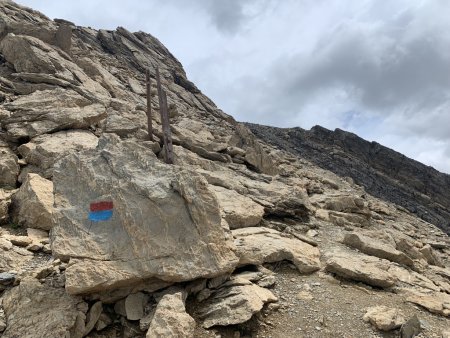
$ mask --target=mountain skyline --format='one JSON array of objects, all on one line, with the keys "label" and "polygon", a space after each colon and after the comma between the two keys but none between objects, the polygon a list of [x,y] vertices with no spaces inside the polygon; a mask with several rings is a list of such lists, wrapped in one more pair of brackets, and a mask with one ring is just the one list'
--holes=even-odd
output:
[{"label": "mountain skyline", "polygon": [[330,129],[339,128],[353,132],[370,141],[375,141],[446,173],[450,173],[450,113],[450,95],[448,91],[450,84],[450,54],[447,47],[450,40],[450,24],[444,15],[450,10],[450,4],[443,1],[400,1],[388,4],[374,1],[346,1],[345,6],[339,1],[287,1],[279,2],[254,0],[218,2],[203,0],[187,3],[177,0],[171,0],[164,3],[131,1],[126,4],[119,1],[107,1],[64,3],[52,0],[23,0],[18,2],[39,10],[51,18],[64,18],[81,25],[110,29],[122,26],[135,31],[142,30],[150,33],[162,41],[184,65],[190,79],[223,110],[239,120],[281,127],[300,127],[308,129],[317,124]]}]

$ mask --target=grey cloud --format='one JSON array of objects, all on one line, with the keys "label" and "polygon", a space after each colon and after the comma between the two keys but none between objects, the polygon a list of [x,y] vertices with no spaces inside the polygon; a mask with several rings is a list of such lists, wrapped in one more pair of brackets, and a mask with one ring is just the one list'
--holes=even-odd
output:
[{"label": "grey cloud", "polygon": [[[240,31],[246,22],[264,11],[268,3],[266,0],[228,0],[224,1],[220,0],[202,0],[197,4],[200,4],[210,17],[211,20],[218,30],[224,33],[231,34],[235,34]],[[256,11],[252,7],[256,5],[260,9]]]},{"label": "grey cloud", "polygon": [[203,2],[214,23],[219,30],[224,32],[231,33],[235,33],[240,27],[243,23],[246,17],[243,11],[244,4],[248,1],[233,0],[223,1],[207,0]]},{"label": "grey cloud", "polygon": [[[372,113],[386,117],[400,113],[405,114],[405,123],[411,131],[429,135],[435,137],[450,138],[445,122],[450,122],[442,107],[448,107],[449,100],[448,89],[450,85],[450,56],[446,42],[449,36],[448,26],[439,25],[413,34],[415,16],[411,13],[403,14],[396,19],[374,28],[352,23],[341,25],[330,34],[323,36],[311,54],[298,53],[291,57],[275,60],[269,73],[270,85],[262,89],[254,101],[246,95],[240,110],[257,112],[266,122],[277,124],[269,116],[292,116],[301,112],[313,102],[322,102],[324,110],[334,102],[327,101],[327,95],[343,96],[348,103],[347,110],[355,109]],[[416,116],[421,117],[422,124],[418,126],[407,120]],[[255,78],[243,86],[252,86],[259,81]],[[431,118],[431,112],[439,111],[437,118]],[[444,124],[431,127],[438,120]]]}]

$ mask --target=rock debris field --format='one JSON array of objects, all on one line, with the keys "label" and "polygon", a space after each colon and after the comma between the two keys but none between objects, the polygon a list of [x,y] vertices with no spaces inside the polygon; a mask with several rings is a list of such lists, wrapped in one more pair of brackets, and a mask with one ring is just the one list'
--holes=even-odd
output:
[{"label": "rock debris field", "polygon": [[[130,32],[121,26],[114,31],[85,28],[62,19],[52,20],[34,10],[3,0],[0,4],[0,330],[1,338],[226,337],[408,337],[450,338],[450,241],[446,232],[399,205],[373,196],[349,177],[338,176],[301,157],[259,140],[248,128],[220,110],[187,78],[181,64],[155,37],[143,32]],[[152,91],[154,141],[150,141],[147,129],[145,71],[154,79],[158,67],[167,99],[173,141],[174,165],[165,164],[161,120],[155,87]]]}]

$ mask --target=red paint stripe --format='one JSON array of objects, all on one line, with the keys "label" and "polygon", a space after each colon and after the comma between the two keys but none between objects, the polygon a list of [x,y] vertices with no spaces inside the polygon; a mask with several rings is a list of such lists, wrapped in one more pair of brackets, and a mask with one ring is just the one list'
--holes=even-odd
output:
[{"label": "red paint stripe", "polygon": [[113,202],[111,201],[102,201],[100,202],[91,203],[90,206],[90,211],[94,212],[96,211],[100,211],[109,210],[113,209]]}]

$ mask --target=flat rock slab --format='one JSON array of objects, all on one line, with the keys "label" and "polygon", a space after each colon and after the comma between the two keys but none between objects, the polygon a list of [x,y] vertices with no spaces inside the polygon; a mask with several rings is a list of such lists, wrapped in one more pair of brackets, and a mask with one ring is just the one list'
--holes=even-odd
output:
[{"label": "flat rock slab", "polygon": [[217,200],[213,192],[209,190],[206,180],[194,172],[175,166],[167,165],[158,160],[151,150],[132,141],[123,142],[113,134],[101,137],[97,149],[69,155],[56,165],[54,173],[55,209],[54,214],[55,224],[51,236],[53,254],[58,257],[72,258],[66,272],[66,290],[72,294],[96,292],[129,285],[153,278],[171,282],[179,282],[204,277],[208,278],[218,276],[234,269],[238,262],[233,250],[233,243],[227,239],[221,224],[221,216]]},{"label": "flat rock slab", "polygon": [[389,261],[384,260],[371,256],[354,252],[349,252],[341,250],[335,250],[327,253],[326,270],[344,278],[357,281],[363,282],[369,285],[384,288],[392,287],[396,284],[396,279],[393,274],[389,272],[390,265]]},{"label": "flat rock slab", "polygon": [[10,338],[21,337],[25,338],[42,337],[74,337],[72,330],[74,326],[79,311],[77,307],[83,303],[82,299],[68,295],[64,289],[57,289],[42,285],[35,279],[29,279],[21,280],[20,286],[15,287],[5,292],[3,299],[3,305],[7,319],[7,326],[2,336],[4,338]]},{"label": "flat rock slab", "polygon": [[260,265],[264,263],[271,263],[286,260],[293,262],[301,273],[310,273],[320,269],[320,254],[319,249],[298,239],[284,236],[279,232],[272,229],[260,227],[247,228],[232,230],[233,237],[235,238],[235,243],[240,261],[239,262],[240,265],[248,265],[246,264]]},{"label": "flat rock slab", "polygon": [[7,131],[7,137],[13,140],[19,140],[25,138],[30,138],[47,133],[70,128],[73,129],[86,129],[106,118],[106,108],[104,104],[94,103],[72,90],[59,88],[54,89],[38,91],[26,96],[22,96],[12,102],[9,102],[5,108],[11,112],[11,116],[1,122]]},{"label": "flat rock slab", "polygon": [[231,229],[235,229],[240,228],[254,226],[258,225],[261,221],[264,215],[264,208],[249,198],[238,193],[233,190],[231,190],[218,186],[210,186],[215,193],[218,199],[223,216],[228,223]]},{"label": "flat rock slab", "polygon": [[428,294],[417,292],[411,292],[410,296],[406,299],[407,301],[421,306],[425,308],[432,313],[438,314],[443,316],[450,317],[450,295],[446,293],[440,292],[426,293]]},{"label": "flat rock slab", "polygon": [[392,246],[377,239],[365,236],[359,233],[353,232],[345,235],[343,243],[352,248],[358,249],[360,251],[366,254],[389,260],[404,265],[412,267],[414,264],[413,260],[405,254]]},{"label": "flat rock slab", "polygon": [[248,321],[253,315],[261,310],[265,303],[277,301],[277,298],[268,290],[259,286],[246,281],[243,285],[233,285],[229,287],[224,287],[215,292],[213,295],[201,304],[201,309],[198,316],[204,320],[203,327],[208,328],[218,325],[222,326],[239,324]]}]

